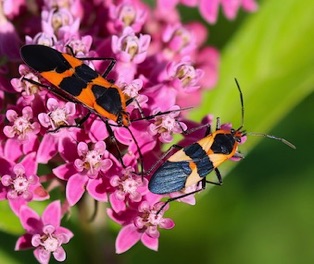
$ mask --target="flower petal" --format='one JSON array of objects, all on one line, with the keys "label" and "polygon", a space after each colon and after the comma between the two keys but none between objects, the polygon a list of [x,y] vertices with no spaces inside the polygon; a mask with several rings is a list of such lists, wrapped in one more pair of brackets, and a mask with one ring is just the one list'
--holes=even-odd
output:
[{"label": "flower petal", "polygon": [[25,174],[28,175],[32,175],[37,173],[37,165],[38,165],[36,161],[35,160],[36,152],[32,152],[24,157],[22,161],[19,163],[22,164],[24,166],[25,170]]},{"label": "flower petal", "polygon": [[61,204],[59,200],[58,200],[49,204],[44,211],[42,215],[42,220],[44,225],[52,225],[57,228],[58,227],[60,226],[61,216]]},{"label": "flower petal", "polygon": [[119,211],[123,211],[127,208],[126,207],[125,201],[122,201],[118,199],[117,198],[115,193],[111,193],[113,194],[110,194],[109,198],[110,202],[110,204],[113,210],[117,213],[121,212]]},{"label": "flower petal", "polygon": [[68,201],[70,205],[71,206],[75,205],[80,199],[85,191],[85,186],[88,180],[88,177],[83,176],[79,174],[75,174],[71,176],[67,184],[66,189],[66,196]]},{"label": "flower petal", "polygon": [[25,234],[18,238],[18,239],[15,245],[15,250],[18,251],[16,250],[21,250],[28,249],[33,247],[31,243],[32,235],[27,233],[28,234]]},{"label": "flower petal", "polygon": [[98,201],[104,202],[108,202],[108,199],[106,191],[107,186],[102,179],[97,179],[93,180],[89,180],[87,184],[86,189],[91,196]]},{"label": "flower petal", "polygon": [[142,235],[138,230],[133,224],[129,224],[129,225],[124,226],[120,231],[117,237],[116,242],[116,253],[119,254],[120,254],[126,251],[136,244],[140,239]]},{"label": "flower petal", "polygon": [[145,233],[144,233],[141,238],[142,243],[147,247],[152,250],[153,250],[157,251],[158,249],[158,238],[153,238],[148,235]]},{"label": "flower petal", "polygon": [[27,206],[26,205],[22,205],[24,206],[21,206],[19,216],[20,214],[20,220],[22,225],[27,232],[31,234],[40,233],[42,229],[42,222],[38,214],[33,210]]},{"label": "flower petal", "polygon": [[65,163],[67,164],[63,164],[53,169],[52,171],[54,175],[63,180],[67,180],[73,175],[77,172],[74,168],[73,163]]},{"label": "flower petal", "polygon": [[37,154],[37,162],[40,163],[46,164],[51,158],[57,154],[57,138],[56,136],[49,133],[46,133],[43,137],[38,149]]},{"label": "flower petal", "polygon": [[61,247],[59,247],[55,252],[54,250],[53,255],[56,260],[60,262],[64,261],[66,258],[66,254],[65,250]]}]

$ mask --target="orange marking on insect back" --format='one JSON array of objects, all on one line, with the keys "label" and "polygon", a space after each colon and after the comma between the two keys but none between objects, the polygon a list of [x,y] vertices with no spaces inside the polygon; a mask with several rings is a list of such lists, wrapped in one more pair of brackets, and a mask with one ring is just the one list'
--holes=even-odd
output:
[{"label": "orange marking on insect back", "polygon": [[185,187],[191,186],[197,183],[201,180],[202,180],[201,176],[200,178],[197,170],[197,167],[195,163],[194,162],[190,162],[189,164],[190,170],[191,168],[191,172],[190,174],[187,178],[185,183]]},{"label": "orange marking on insect back", "polygon": [[57,87],[60,88],[59,86],[62,81],[64,78],[72,76],[74,72],[74,68],[73,70],[72,68],[68,70],[61,73],[56,73],[58,72],[54,71],[41,72],[40,75],[47,80],[52,84]]},{"label": "orange marking on insect back", "polygon": [[212,154],[208,155],[208,156],[214,167],[215,168],[219,167],[222,163],[229,159],[234,155],[232,154],[233,155],[229,154],[230,155],[222,154]]},{"label": "orange marking on insect back", "polygon": [[100,75],[94,79],[93,78],[93,82],[92,80],[93,84],[97,85],[102,86],[105,88],[103,89],[110,88],[115,88],[119,89],[119,88],[105,79],[101,76]]},{"label": "orange marking on insect back", "polygon": [[197,141],[200,146],[202,147],[205,152],[209,154],[209,153],[213,153],[212,152],[210,149],[214,141],[214,138],[216,134],[215,132],[212,134],[210,134],[207,136],[198,141]]},{"label": "orange marking on insect back", "polygon": [[95,98],[94,94],[91,89],[91,84],[89,84],[85,87],[87,88],[82,89],[81,93],[77,96],[76,95],[77,100],[78,100],[84,104],[90,107],[90,108],[94,108],[95,102]]},{"label": "orange marking on insect back", "polygon": [[79,59],[74,57],[71,55],[64,53],[62,53],[62,55],[66,60],[72,67],[73,68],[80,66],[83,64],[82,60]]}]

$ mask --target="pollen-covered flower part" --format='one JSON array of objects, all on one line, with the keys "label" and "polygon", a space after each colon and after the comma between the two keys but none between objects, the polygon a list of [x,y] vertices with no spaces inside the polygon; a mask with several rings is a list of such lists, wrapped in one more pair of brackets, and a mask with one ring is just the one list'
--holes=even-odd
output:
[{"label": "pollen-covered flower part", "polygon": [[[240,7],[250,12],[256,9],[255,0],[231,1],[157,1],[156,6],[152,7],[141,1],[97,1],[63,0],[25,1],[1,1],[0,21],[1,26],[0,53],[2,57],[0,71],[0,104],[2,111],[0,118],[0,144],[0,200],[7,200],[12,210],[21,220],[26,232],[17,242],[16,251],[28,246],[35,249],[34,254],[39,263],[48,263],[51,253],[57,261],[64,261],[66,256],[62,245],[68,242],[73,235],[70,231],[60,226],[60,219],[73,207],[88,207],[84,194],[99,202],[111,207],[107,212],[110,218],[122,226],[116,241],[116,251],[121,254],[139,241],[152,250],[158,250],[159,228],[170,229],[174,227],[173,221],[163,216],[169,206],[157,215],[163,196],[153,194],[148,191],[148,182],[151,176],[145,173],[161,156],[164,143],[172,143],[174,134],[184,134],[184,140],[192,142],[198,139],[183,133],[190,128],[191,121],[186,118],[185,112],[199,104],[203,91],[213,88],[217,82],[220,56],[217,49],[206,44],[208,35],[206,26],[197,21],[183,22],[177,8],[178,3],[192,7],[198,4],[201,15],[212,24],[217,18],[217,11],[220,3],[227,18],[233,19]],[[33,48],[25,62],[20,59],[18,49],[24,45],[43,45],[77,58],[77,61],[56,52],[46,59]],[[45,210],[42,219],[29,206],[29,202],[47,200],[52,190],[58,190],[59,199],[64,202],[52,202]],[[184,197],[181,202],[194,204],[194,197]],[[86,220],[76,219],[77,226]],[[96,72],[87,70],[84,64]]]}]

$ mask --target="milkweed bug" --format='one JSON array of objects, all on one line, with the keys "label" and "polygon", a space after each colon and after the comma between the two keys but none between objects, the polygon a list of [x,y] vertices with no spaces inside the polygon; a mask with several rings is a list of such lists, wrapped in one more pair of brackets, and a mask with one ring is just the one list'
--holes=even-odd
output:
[{"label": "milkweed bug", "polygon": [[[294,145],[284,139],[269,135],[257,133],[247,133],[243,130],[244,120],[244,105],[242,92],[236,78],[235,80],[240,96],[242,120],[241,126],[237,129],[222,129],[220,123],[220,119],[217,117],[216,131],[212,133],[210,124],[206,125],[207,129],[204,138],[186,147],[181,147],[177,145],[173,145],[163,156],[146,174],[150,174],[155,170],[149,182],[148,188],[152,193],[159,194],[168,194],[173,192],[182,191],[187,187],[201,183],[201,188],[196,190],[176,197],[170,198],[162,205],[157,214],[170,202],[198,192],[205,189],[207,183],[218,185],[222,184],[222,178],[218,168],[221,164],[232,157],[239,158],[244,158],[238,151],[238,146],[244,136],[248,134],[266,137],[281,141],[290,147],[295,149]],[[214,170],[218,181],[215,182],[206,180],[206,176]],[[204,126],[194,129],[190,132],[203,128]],[[178,151],[171,155],[176,148]],[[156,171],[156,169],[161,162],[162,164]]]},{"label": "milkweed bug", "polygon": [[[25,45],[20,50],[21,56],[25,63],[31,68],[52,84],[53,86],[46,85],[38,83],[30,79],[24,78],[24,80],[48,89],[53,93],[66,100],[79,103],[89,110],[88,114],[79,121],[76,126],[82,125],[88,118],[90,114],[94,114],[103,120],[112,139],[114,139],[113,131],[110,126],[114,126],[125,127],[129,132],[138,150],[141,166],[143,169],[142,155],[138,144],[133,134],[129,128],[130,122],[129,114],[126,110],[126,106],[133,101],[133,98],[127,100],[126,96],[119,87],[112,82],[105,79],[116,63],[116,60],[112,58],[78,58],[74,57],[73,50],[68,46],[73,56],[69,54],[60,52],[52,48],[42,45]],[[84,60],[109,60],[109,65],[105,72],[101,75],[82,62]],[[167,111],[165,112],[160,112],[154,115],[138,118],[134,121],[153,119],[156,116],[166,114],[173,111]],[[118,125],[109,124],[108,120],[114,121]],[[121,153],[117,144],[116,145],[118,152]],[[123,166],[122,158],[120,154],[120,160]]]}]

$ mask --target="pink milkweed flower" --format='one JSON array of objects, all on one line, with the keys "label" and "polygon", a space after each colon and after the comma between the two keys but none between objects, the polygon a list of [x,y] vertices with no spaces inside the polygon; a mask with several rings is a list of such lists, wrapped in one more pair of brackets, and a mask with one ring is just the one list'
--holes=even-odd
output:
[{"label": "pink milkweed flower", "polygon": [[41,113],[38,115],[38,119],[42,126],[49,129],[44,135],[40,143],[39,147],[37,151],[37,161],[40,163],[46,164],[50,159],[58,153],[63,153],[63,143],[66,138],[71,138],[76,136],[80,129],[75,127],[71,128],[63,128],[63,126],[76,126],[75,118],[76,110],[76,105],[71,102],[63,103],[65,102],[59,102],[54,98],[49,98],[47,101],[47,105],[48,113]]},{"label": "pink milkweed flower", "polygon": [[80,24],[80,19],[78,18],[74,18],[72,14],[68,10],[63,8],[64,9],[46,11],[42,11],[42,27],[44,32],[49,34],[53,34],[53,33],[60,38],[61,38],[66,34],[76,34],[78,31]]},{"label": "pink milkweed flower", "polygon": [[17,215],[20,207],[24,204],[33,200],[41,201],[49,198],[48,194],[40,183],[39,178],[36,174],[37,168],[37,164],[35,160],[35,151],[25,156],[21,162],[15,165],[5,174],[1,177],[1,181],[2,185],[6,188],[6,197],[9,201],[11,208]]},{"label": "pink milkweed flower", "polygon": [[6,118],[10,121],[8,122],[14,123],[10,126],[5,126],[3,130],[4,134],[9,138],[16,138],[20,141],[24,141],[35,140],[35,135],[39,133],[40,129],[40,126],[38,122],[30,122],[33,118],[33,111],[31,107],[27,106],[22,109],[22,115],[18,116],[17,112],[14,110],[7,110],[6,114]]},{"label": "pink milkweed flower", "polygon": [[15,91],[21,93],[22,93],[23,99],[30,103],[33,99],[34,101],[34,97],[33,95],[38,93],[39,91],[39,86],[32,83],[23,79],[23,77],[34,81],[35,82],[40,83],[39,77],[32,72],[30,70],[27,66],[23,64],[19,66],[19,72],[21,76],[20,78],[15,78],[11,79],[11,84]]},{"label": "pink milkweed flower", "polygon": [[71,47],[74,54],[70,54],[78,58],[83,57],[93,57],[94,55],[90,53],[91,46],[93,41],[92,37],[89,35],[79,37],[76,35],[72,35],[70,38],[66,39],[65,40],[66,44],[62,44],[63,48],[62,52],[68,52],[67,47],[68,46],[70,46]]},{"label": "pink milkweed flower", "polygon": [[[158,210],[160,207],[160,203],[155,204],[148,201],[142,201],[138,207],[138,211],[130,210],[117,214],[113,210],[109,209],[107,210],[108,216],[116,222],[123,225],[116,239],[116,253],[120,254],[128,250],[133,246],[139,241],[140,241],[147,247],[153,250],[158,251],[158,243],[159,233],[158,228],[168,229],[172,229],[175,225],[171,218],[163,218],[163,212],[161,212],[157,215]],[[167,210],[167,206],[163,211]]]},{"label": "pink milkweed flower", "polygon": [[35,44],[44,45],[50,47],[54,46],[57,41],[57,37],[52,33],[40,32],[41,33],[37,33],[34,38],[29,37],[31,36],[26,36],[25,39],[26,44]]},{"label": "pink milkweed flower", "polygon": [[143,5],[138,2],[127,1],[123,1],[116,6],[112,4],[109,7],[109,17],[110,19],[108,23],[108,28],[111,33],[117,33],[122,32],[125,27],[131,27],[136,33],[140,31],[146,20],[147,16],[147,12]]},{"label": "pink milkweed flower", "polygon": [[204,74],[203,70],[199,69],[195,69],[189,57],[183,57],[181,61],[179,62],[170,62],[167,67],[167,71],[169,78],[171,81],[171,85],[177,89],[178,91],[183,92],[191,93],[200,88],[200,84],[199,83],[202,78]]},{"label": "pink milkweed flower", "polygon": [[143,108],[146,103],[147,103],[148,99],[147,95],[141,94],[140,95],[140,91],[143,87],[143,80],[139,79],[133,79],[131,83],[127,84],[123,83],[119,83],[118,86],[122,89],[123,93],[127,95],[128,98],[135,98],[137,102],[137,103],[134,101],[131,103],[134,108],[139,108],[138,105],[138,104]]},{"label": "pink milkweed flower", "polygon": [[95,199],[99,201],[107,201],[107,187],[108,185],[107,180],[114,172],[110,170],[117,161],[113,157],[106,149],[106,144],[102,141],[96,142],[93,149],[89,149],[88,145],[84,142],[80,142],[77,146],[77,153],[79,157],[74,160],[74,162],[68,162],[54,169],[53,172],[57,177],[64,180],[68,180],[66,188],[66,196],[69,203],[72,206],[77,203],[84,193],[86,187],[86,191]]},{"label": "pink milkweed flower", "polygon": [[144,178],[143,180],[137,175],[132,175],[131,167],[124,169],[120,176],[116,175],[110,178],[110,182],[111,186],[115,188],[115,191],[109,196],[109,200],[113,210],[118,213],[118,212],[126,210],[126,205],[132,203],[137,203],[141,201],[143,196],[148,192],[147,185],[147,179]]},{"label": "pink milkweed flower", "polygon": [[81,18],[86,10],[84,10],[83,5],[81,0],[44,0],[44,5],[43,9],[51,10],[66,9],[70,11],[73,16]]},{"label": "pink milkweed flower", "polygon": [[62,245],[68,243],[73,236],[72,232],[66,228],[60,226],[61,218],[61,206],[60,201],[54,201],[47,206],[41,217],[34,211],[26,205],[22,206],[20,210],[20,219],[22,225],[27,232],[18,239],[15,246],[15,250],[20,250],[32,248],[35,248],[34,255],[38,262],[44,264],[49,263],[51,253],[57,261],[64,261],[67,257]]},{"label": "pink milkweed flower", "polygon": [[132,62],[136,64],[142,63],[146,59],[147,52],[151,39],[150,35],[144,34],[146,35],[140,34],[140,37],[136,37],[135,33],[131,27],[126,27],[123,31],[122,36],[119,37],[115,35],[112,36],[112,40],[111,45],[113,53],[117,56],[117,58],[123,62]]},{"label": "pink milkweed flower", "polygon": [[162,35],[162,39],[165,44],[166,44],[166,48],[164,50],[164,55],[167,59],[171,60],[173,58],[178,54],[181,56],[187,55],[196,49],[196,39],[194,35],[189,29],[185,27],[180,24],[175,24],[177,25],[168,25],[165,29]]},{"label": "pink milkweed flower", "polygon": [[[175,111],[181,109],[180,108],[180,107],[176,105],[169,109],[169,111],[174,111],[168,114],[157,116],[154,119],[155,121],[149,125],[149,132],[153,135],[159,135],[159,140],[164,143],[168,143],[172,141],[172,134],[175,133],[181,133],[187,129],[187,127],[184,123],[177,120],[177,118],[180,113],[180,111]],[[159,109],[155,109],[152,114],[153,115],[159,113],[160,111]]]},{"label": "pink milkweed flower", "polygon": [[76,108],[74,103],[70,102],[62,103],[64,102],[59,102],[55,99],[50,97],[47,101],[47,108],[49,112],[47,113],[41,113],[38,115],[38,119],[42,126],[47,128],[51,128],[53,130],[63,126],[68,126],[75,125],[75,118]]}]

